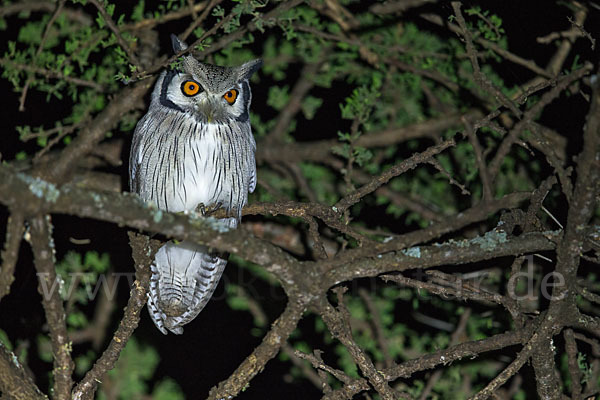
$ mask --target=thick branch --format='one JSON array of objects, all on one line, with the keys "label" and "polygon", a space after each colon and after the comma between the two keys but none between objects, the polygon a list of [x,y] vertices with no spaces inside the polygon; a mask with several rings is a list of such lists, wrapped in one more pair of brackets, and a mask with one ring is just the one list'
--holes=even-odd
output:
[{"label": "thick branch", "polygon": [[339,267],[335,267],[325,273],[320,281],[321,287],[325,289],[342,282],[364,277],[370,277],[389,272],[400,271],[417,268],[427,268],[444,265],[457,265],[508,256],[556,249],[555,242],[560,235],[556,232],[530,233],[509,239],[500,233],[493,231],[470,240],[455,241],[429,246],[419,246],[396,252],[391,252],[371,258],[351,260]]},{"label": "thick branch", "polygon": [[[300,263],[291,256],[272,244],[256,238],[243,230],[228,230],[223,224],[216,220],[163,212],[159,210],[150,208],[135,195],[109,192],[99,192],[66,185],[59,190],[56,186],[40,179],[14,172],[7,165],[0,165],[0,202],[14,209],[19,209],[27,215],[44,210],[50,213],[60,213],[107,221],[132,228],[152,232],[159,232],[172,237],[194,241],[204,244],[221,251],[228,251],[248,260],[263,266],[283,283],[285,290],[297,290],[292,287],[307,279],[311,272],[310,263],[304,263],[300,274]],[[307,285],[307,294],[313,290]]]},{"label": "thick branch", "polygon": [[8,350],[4,345],[0,343],[0,392],[8,398],[16,400],[46,400],[49,398],[41,392],[25,371],[23,367],[19,362],[15,354]]},{"label": "thick branch", "polygon": [[560,383],[557,378],[558,372],[554,360],[554,347],[552,339],[542,341],[532,354],[532,364],[535,373],[536,387],[538,395],[540,399],[546,399],[561,400],[561,392]]},{"label": "thick branch", "polygon": [[373,257],[379,254],[394,251],[398,251],[410,246],[420,243],[426,242],[441,236],[455,231],[473,223],[484,220],[501,209],[508,209],[516,207],[523,201],[531,196],[529,193],[513,193],[503,197],[503,198],[484,203],[480,203],[473,207],[450,217],[443,221],[422,229],[399,236],[385,243],[378,243],[367,248],[357,248],[348,250],[341,254],[333,260],[327,263],[330,266],[343,266],[346,262],[365,257]]},{"label": "thick branch", "polygon": [[564,240],[557,250],[557,272],[563,275],[566,281],[566,286],[562,287],[556,295],[560,297],[568,292],[573,300],[576,292],[576,276],[579,263],[584,232],[582,228],[588,223],[595,209],[596,200],[600,187],[600,167],[599,163],[600,157],[600,87],[597,81],[593,89],[592,100],[585,127],[583,149],[578,158],[577,171],[577,180],[569,210]]}]

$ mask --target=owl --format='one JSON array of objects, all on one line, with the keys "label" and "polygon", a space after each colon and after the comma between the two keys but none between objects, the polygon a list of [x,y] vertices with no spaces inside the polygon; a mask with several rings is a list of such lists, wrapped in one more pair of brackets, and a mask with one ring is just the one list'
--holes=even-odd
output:
[{"label": "owl", "polygon": [[[249,192],[253,192],[256,186],[255,141],[252,134],[249,116],[251,97],[249,79],[262,64],[262,60],[254,60],[237,67],[225,67],[202,63],[190,55],[186,55],[177,69],[162,72],[154,87],[148,112],[139,121],[134,132],[129,167],[131,191],[137,193],[145,202],[152,203],[161,210],[172,212],[203,212],[223,208],[228,216],[224,223],[234,229],[240,221],[242,209],[247,202]],[[151,266],[151,277],[147,305],[152,321],[162,333],[183,334],[183,326],[195,318],[207,303],[215,289],[226,265],[226,255],[210,252],[208,247],[185,241],[179,242],[169,241],[159,249]],[[172,34],[173,49],[177,53],[185,49],[187,45]]]}]

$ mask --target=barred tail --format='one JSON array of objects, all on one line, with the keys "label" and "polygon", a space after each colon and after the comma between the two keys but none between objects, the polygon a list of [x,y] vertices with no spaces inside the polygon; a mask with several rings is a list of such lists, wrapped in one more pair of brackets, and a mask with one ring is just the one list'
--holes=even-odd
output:
[{"label": "barred tail", "polygon": [[[184,241],[177,244],[171,241],[160,248],[151,267],[152,273],[148,298],[148,310],[155,325],[163,334],[167,334],[167,329],[176,334],[183,334],[182,326],[193,320],[200,312],[210,299],[218,284],[227,262],[227,255],[219,253],[210,253],[207,247]],[[237,220],[231,217],[230,225],[233,229],[237,224]]]}]

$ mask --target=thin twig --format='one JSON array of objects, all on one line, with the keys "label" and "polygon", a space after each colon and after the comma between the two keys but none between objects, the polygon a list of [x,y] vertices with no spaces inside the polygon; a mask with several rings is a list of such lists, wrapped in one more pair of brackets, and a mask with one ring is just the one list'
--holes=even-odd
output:
[{"label": "thin twig", "polygon": [[150,88],[153,83],[153,79],[149,79],[132,86],[125,88],[110,102],[108,106],[97,115],[95,117],[61,153],[59,159],[52,162],[52,168],[50,169],[41,164],[36,168],[35,173],[46,177],[46,179],[56,182],[64,178],[78,160],[83,156],[91,152],[104,137],[108,131],[118,124],[121,117],[137,106],[138,102]]},{"label": "thin twig", "polygon": [[393,360],[390,354],[389,349],[388,340],[385,336],[383,324],[379,314],[379,311],[367,290],[361,288],[359,290],[359,294],[367,307],[371,321],[374,329],[375,337],[377,341],[384,358],[384,365],[387,369],[393,365]]},{"label": "thin twig", "polygon": [[368,183],[362,186],[349,194],[339,201],[333,208],[336,212],[341,214],[364,197],[386,183],[391,179],[411,169],[413,169],[418,165],[429,160],[432,157],[455,145],[454,139],[449,139],[437,145],[433,146],[422,152],[414,155],[408,159],[401,162],[374,178]]},{"label": "thin twig", "polygon": [[138,71],[140,67],[139,62],[137,58],[127,42],[124,38],[120,30],[116,25],[102,4],[97,0],[89,0],[98,10],[105,22],[108,27],[113,33],[118,43],[127,55],[129,61]]},{"label": "thin twig", "polygon": [[[180,57],[188,54],[194,51],[196,47],[201,44],[204,40],[214,35],[221,27],[232,19],[234,14],[230,13],[213,26],[210,30],[206,32],[198,39],[188,46],[188,48],[171,57],[165,61],[156,64],[143,71],[135,72],[130,80],[134,82],[156,73],[174,62]],[[196,58],[201,59],[224,48],[232,42],[239,39],[247,33],[257,30],[256,20],[252,20],[244,26],[229,34],[224,36],[207,48],[193,54]],[[264,21],[277,18],[278,15],[301,3],[303,0],[290,0],[292,1],[283,2],[267,13],[266,13],[259,18]]]},{"label": "thin twig", "polygon": [[[39,45],[36,51],[34,58],[36,58],[39,56],[43,49],[47,39],[49,36],[50,30],[64,6],[66,0],[60,0],[57,4],[54,12],[46,26]],[[33,82],[33,78],[29,77],[26,82],[23,88],[19,101],[19,111],[25,111],[25,102],[29,86]]]},{"label": "thin twig", "polygon": [[569,373],[571,378],[571,400],[577,400],[581,399],[582,390],[581,381],[581,372],[578,363],[578,351],[573,330],[569,328],[564,330],[563,334],[565,341],[565,348],[567,355],[569,369]]},{"label": "thin twig", "polygon": [[431,165],[439,172],[446,177],[449,183],[459,188],[462,195],[471,195],[470,191],[462,184],[452,177],[450,173],[433,157],[426,162]]},{"label": "thin twig", "polygon": [[340,370],[333,368],[326,364],[325,364],[320,355],[322,352],[319,350],[315,350],[313,354],[308,354],[298,350],[294,350],[294,355],[301,359],[305,360],[310,362],[315,369],[320,369],[327,372],[333,376],[341,382],[345,383],[349,383],[353,381],[353,378],[349,377],[347,374]]},{"label": "thin twig", "polygon": [[331,391],[331,387],[328,385],[327,381],[326,376],[322,377],[320,373],[315,372],[307,363],[303,361],[303,357],[297,353],[300,351],[294,349],[292,346],[286,343],[282,347],[282,352],[288,356],[294,365],[301,369],[303,375],[307,379],[315,386],[326,393]]},{"label": "thin twig", "polygon": [[385,400],[394,400],[398,397],[398,393],[390,387],[384,377],[375,367],[372,361],[365,351],[358,346],[352,337],[352,333],[349,321],[349,312],[344,306],[341,288],[337,289],[338,301],[338,310],[335,310],[329,303],[326,298],[320,299],[318,311],[332,335],[341,342],[351,355],[353,360],[370,383],[381,396]]},{"label": "thin twig", "polygon": [[[470,308],[467,308],[461,316],[456,328],[451,336],[450,342],[450,346],[453,346],[461,342],[461,337],[465,335],[467,324],[472,312]],[[430,394],[434,387],[441,377],[443,372],[443,369],[438,369],[430,376],[418,400],[426,400]]]},{"label": "thin twig", "polygon": [[216,6],[222,2],[222,0],[211,0],[210,2],[203,11],[199,18],[195,15],[195,11],[193,7],[190,7],[193,13],[193,21],[180,37],[183,41],[187,40],[188,36],[199,26],[203,23],[212,9]]},{"label": "thin twig", "polygon": [[272,358],[276,356],[285,341],[296,327],[304,312],[305,308],[304,304],[290,299],[284,311],[272,325],[271,330],[266,334],[261,343],[254,350],[238,367],[227,379],[211,389],[207,400],[212,400],[235,397],[239,392],[243,390],[256,375],[262,371],[264,367]]},{"label": "thin twig", "polygon": [[105,373],[114,368],[119,356],[139,323],[141,310],[145,305],[150,276],[150,264],[159,245],[158,241],[150,241],[146,236],[129,233],[130,243],[132,247],[136,271],[136,279],[130,290],[130,297],[122,318],[108,346],[101,356],[73,390],[72,396],[73,400],[92,400],[98,384]]},{"label": "thin twig", "polygon": [[54,381],[53,388],[54,398],[60,400],[71,400],[71,389],[73,385],[72,374],[75,366],[71,355],[71,344],[67,333],[66,322],[66,316],[62,301],[58,290],[54,290],[57,280],[54,261],[54,245],[52,235],[52,227],[49,216],[38,216],[30,220],[30,241],[34,258],[34,264],[37,271],[39,282],[39,289],[42,299],[42,303],[48,324],[54,357],[53,364],[53,377]]},{"label": "thin twig", "polygon": [[301,108],[303,100],[314,85],[314,79],[318,71],[322,64],[321,62],[310,64],[306,64],[301,71],[298,80],[295,84],[290,94],[288,103],[285,106],[279,113],[274,127],[265,139],[267,143],[280,141],[283,141],[283,135],[289,127],[292,120],[297,113]]},{"label": "thin twig", "polygon": [[10,67],[29,72],[48,78],[62,80],[79,86],[91,88],[100,92],[104,92],[105,88],[96,82],[70,76],[66,76],[59,72],[45,69],[32,65],[15,63],[14,61],[4,58],[0,60],[0,65]]},{"label": "thin twig", "polygon": [[463,122],[465,127],[465,132],[473,149],[475,155],[475,159],[483,189],[483,196],[482,201],[490,201],[493,197],[493,189],[481,146],[478,139],[474,128],[466,118],[463,118]]},{"label": "thin twig", "polygon": [[466,50],[472,65],[475,80],[482,89],[491,93],[502,104],[509,109],[518,117],[520,117],[522,113],[510,99],[484,75],[480,68],[478,58],[477,51],[473,45],[472,36],[466,25],[466,22],[460,9],[461,7],[461,3],[453,0],[452,5],[456,19],[462,31],[462,34],[466,43]]},{"label": "thin twig", "polygon": [[505,137],[489,165],[489,174],[493,182],[499,171],[501,165],[505,157],[509,152],[511,147],[530,123],[542,110],[562,93],[571,83],[580,79],[589,73],[592,68],[592,64],[586,64],[581,68],[559,79],[555,86],[550,90],[542,95],[539,101],[523,114],[522,119],[514,126],[506,137]]},{"label": "thin twig", "polygon": [[468,399],[470,400],[485,400],[510,378],[515,375],[530,357],[534,350],[533,341],[531,340],[517,356],[513,362],[509,365],[498,375],[481,390],[473,396]]},{"label": "thin twig", "polygon": [[[541,77],[550,78],[554,77],[554,74],[552,74],[536,64],[533,60],[529,60],[522,57],[502,48],[495,43],[487,40],[480,36],[473,39],[478,43],[481,44],[484,48],[489,49],[495,52],[499,55],[507,60],[524,67],[541,76]],[[434,24],[447,27],[450,31],[459,34],[463,33],[460,27],[444,20],[438,15],[430,14],[422,14],[421,17],[426,20]]]},{"label": "thin twig", "polygon": [[186,7],[175,10],[165,14],[157,18],[151,17],[152,18],[147,18],[137,22],[126,24],[120,27],[122,32],[146,29],[151,29],[158,25],[159,25],[184,18],[194,13],[200,12],[206,8],[208,1],[203,1],[193,6],[192,8]]}]

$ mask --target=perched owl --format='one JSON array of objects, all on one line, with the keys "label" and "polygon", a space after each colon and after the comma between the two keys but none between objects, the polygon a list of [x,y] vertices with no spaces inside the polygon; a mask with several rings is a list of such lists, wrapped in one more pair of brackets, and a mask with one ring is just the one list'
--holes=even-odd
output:
[{"label": "perched owl", "polygon": [[[174,212],[193,212],[200,210],[224,208],[230,217],[224,222],[234,229],[241,219],[241,212],[256,184],[255,145],[249,119],[251,96],[249,79],[262,64],[262,60],[255,60],[233,68],[200,63],[192,55],[183,56],[180,70],[163,71],[154,88],[149,109],[136,126],[130,156],[130,188],[145,201],[154,203],[159,209]],[[152,273],[147,305],[153,322],[164,335],[168,330],[176,334],[184,333],[182,326],[193,320],[208,302],[218,283],[227,261],[224,255],[209,252],[207,247],[188,242],[174,242],[170,241],[158,250],[151,268]],[[188,46],[172,34],[173,49],[177,53]]]}]

